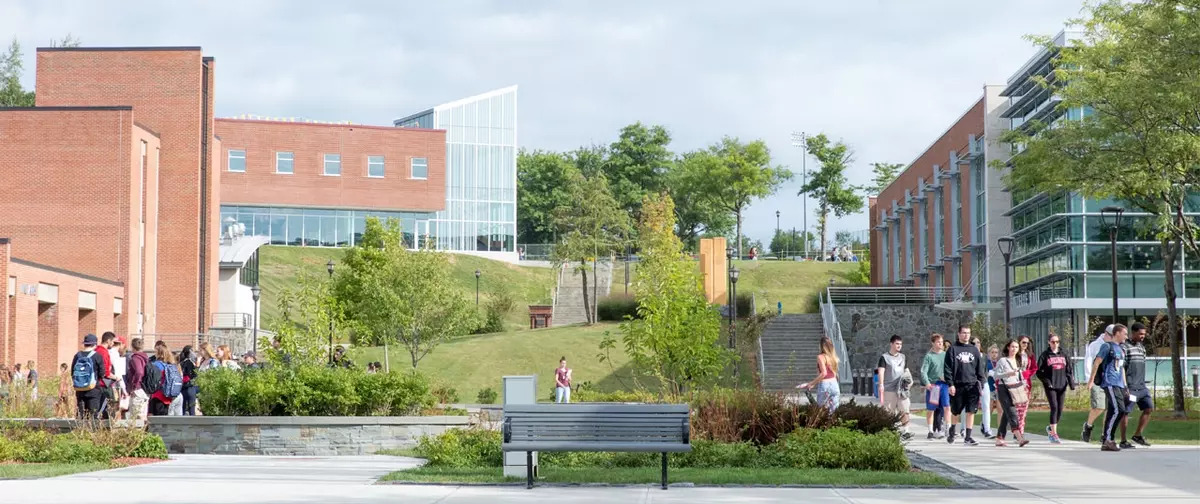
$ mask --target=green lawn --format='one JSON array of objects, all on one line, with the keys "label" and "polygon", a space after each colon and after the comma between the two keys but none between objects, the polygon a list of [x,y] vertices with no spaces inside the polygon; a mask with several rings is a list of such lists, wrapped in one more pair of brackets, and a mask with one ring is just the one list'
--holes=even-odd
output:
[{"label": "green lawn", "polygon": [[0,480],[23,479],[32,479],[52,477],[85,472],[104,470],[110,468],[110,464],[99,463],[63,464],[57,463],[51,464],[0,464]]},{"label": "green lawn", "polygon": [[[1156,411],[1147,426],[1144,435],[1148,443],[1200,445],[1200,413],[1193,412],[1189,413],[1188,419],[1173,419],[1170,412]],[[1084,411],[1066,411],[1060,420],[1058,431],[1064,440],[1079,441],[1083,424],[1086,420],[1088,413]],[[1044,434],[1049,418],[1048,411],[1030,411],[1026,418],[1026,430],[1032,434]],[[1132,436],[1141,411],[1134,411],[1129,418],[1128,436]],[[1100,425],[1103,420],[1103,414],[1097,421],[1097,428],[1093,432],[1092,441],[1098,443],[1100,436]],[[998,425],[998,419],[993,415],[993,425]]]},{"label": "green lawn", "polygon": [[[830,278],[834,278],[838,285],[849,285],[851,275],[858,267],[857,263],[802,262],[765,260],[753,261],[733,261],[740,273],[737,288],[738,294],[755,293],[758,310],[775,310],[781,301],[784,313],[814,313],[815,305],[810,306],[810,301],[816,293],[828,286]],[[624,293],[624,263],[618,262],[615,267],[611,291],[614,295]],[[636,263],[632,263],[630,277],[630,292],[634,293],[634,283],[637,277]]]},{"label": "green lawn", "polygon": [[[856,486],[888,485],[939,487],[952,486],[951,482],[935,474],[923,472],[905,472],[901,473],[826,469],[740,468],[676,468],[669,470],[668,479],[670,483],[690,483],[708,485],[802,485]],[[541,468],[538,482],[556,483],[658,484],[661,480],[660,468],[656,466],[639,468]],[[501,468],[421,468],[393,472],[383,477],[381,481],[434,483],[484,483],[525,482],[524,478],[504,478]]]}]

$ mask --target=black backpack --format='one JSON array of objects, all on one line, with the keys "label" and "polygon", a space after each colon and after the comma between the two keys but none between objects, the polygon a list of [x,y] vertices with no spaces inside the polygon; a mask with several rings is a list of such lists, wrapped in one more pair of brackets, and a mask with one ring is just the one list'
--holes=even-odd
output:
[{"label": "black backpack", "polygon": [[148,361],[145,367],[145,372],[141,384],[142,390],[149,396],[160,390],[163,382],[163,369],[155,365],[155,361]]}]

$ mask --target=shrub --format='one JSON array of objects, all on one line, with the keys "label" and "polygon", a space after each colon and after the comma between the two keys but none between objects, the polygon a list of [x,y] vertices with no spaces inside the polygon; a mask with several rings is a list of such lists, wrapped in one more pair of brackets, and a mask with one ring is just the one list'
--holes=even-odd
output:
[{"label": "shrub", "polygon": [[894,432],[901,419],[901,415],[890,411],[877,404],[858,404],[853,402],[840,405],[837,409],[835,415],[838,421],[844,426],[868,434],[873,434],[886,431]]},{"label": "shrub", "polygon": [[439,404],[451,404],[459,402],[459,396],[457,391],[455,388],[444,385],[438,385],[432,390],[432,394]]},{"label": "shrub", "polygon": [[612,321],[619,322],[631,319],[636,319],[640,318],[638,312],[638,302],[632,295],[617,294],[605,297],[598,302],[596,307],[598,320],[603,321]]},{"label": "shrub", "polygon": [[635,403],[653,403],[660,402],[657,396],[644,390],[624,391],[602,392],[586,386],[581,386],[572,392],[571,400],[574,402],[615,402],[622,403],[626,402]]},{"label": "shrub", "polygon": [[471,429],[450,429],[437,436],[426,436],[419,439],[415,452],[419,457],[427,459],[429,467],[502,467],[501,437],[498,431],[480,428]]},{"label": "shrub", "polygon": [[750,442],[760,446],[769,445],[804,422],[803,407],[788,403],[783,395],[753,390],[717,390],[699,395],[692,400],[693,416],[692,421],[693,437],[729,443],[736,442]]},{"label": "shrub", "polygon": [[507,316],[512,312],[516,304],[514,297],[506,288],[500,287],[488,295],[485,305],[485,313],[479,327],[475,332],[477,334],[504,332],[506,329],[505,321]]},{"label": "shrub", "polygon": [[15,440],[10,439],[6,436],[0,435],[0,462],[20,461],[25,459],[25,446],[21,443]]},{"label": "shrub", "polygon": [[737,314],[739,319],[750,317],[753,314],[752,309],[752,294],[748,293],[739,293],[736,300]]},{"label": "shrub", "polygon": [[478,403],[483,404],[495,404],[498,399],[498,395],[496,391],[489,387],[481,390],[477,393],[477,398]]},{"label": "shrub", "polygon": [[788,467],[891,471],[896,472],[909,470],[910,466],[903,447],[893,432],[882,432],[868,435],[842,426],[825,430],[801,428],[785,436],[777,443],[766,449],[766,460],[773,465]]},{"label": "shrub", "polygon": [[250,374],[220,368],[203,372],[196,381],[207,415],[264,416],[392,416],[413,414],[433,404],[429,383],[422,375],[415,373],[382,373],[368,374],[358,370],[317,366],[270,367]]},{"label": "shrub", "polygon": [[672,462],[679,467],[713,468],[720,467],[762,467],[764,460],[760,457],[759,448],[749,442],[724,443],[701,439],[696,439],[692,441],[692,451],[680,454]]},{"label": "shrub", "polygon": [[44,462],[65,463],[105,463],[111,461],[114,457],[113,448],[99,445],[90,439],[69,435],[54,436],[54,441],[46,453]]}]

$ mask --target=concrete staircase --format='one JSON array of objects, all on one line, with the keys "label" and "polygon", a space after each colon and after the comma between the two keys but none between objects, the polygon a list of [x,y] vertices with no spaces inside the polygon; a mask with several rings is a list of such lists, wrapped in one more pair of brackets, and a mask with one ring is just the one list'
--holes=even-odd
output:
[{"label": "concrete staircase", "polygon": [[[567,264],[562,269],[559,280],[552,318],[552,326],[558,326],[585,323],[587,319],[587,308],[584,303],[582,280],[579,272],[575,271],[575,265]],[[611,287],[613,263],[609,261],[599,261],[596,266],[597,272],[588,271],[588,298],[591,303],[596,302],[592,299],[594,291],[602,299],[609,294]],[[598,281],[598,285],[593,292],[593,282]]]},{"label": "concrete staircase", "polygon": [[763,390],[796,393],[795,386],[812,380],[817,372],[816,357],[819,353],[819,343],[824,331],[821,314],[785,314],[774,317],[763,332],[760,338],[764,371],[762,378]]}]

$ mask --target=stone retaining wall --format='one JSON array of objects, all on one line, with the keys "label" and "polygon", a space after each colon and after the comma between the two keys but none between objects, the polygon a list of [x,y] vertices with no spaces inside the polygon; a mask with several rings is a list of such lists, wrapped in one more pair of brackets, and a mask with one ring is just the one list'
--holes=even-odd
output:
[{"label": "stone retaining wall", "polygon": [[162,436],[170,453],[195,454],[293,455],[312,456],[349,455],[370,455],[384,449],[412,448],[422,436],[439,434],[451,428],[465,428],[471,423],[468,416],[391,417],[240,417],[218,416],[168,416],[150,418],[149,431]]},{"label": "stone retaining wall", "polygon": [[906,356],[907,364],[915,379],[919,380],[919,371],[924,354],[930,349],[929,336],[936,331],[947,338],[954,339],[959,324],[970,324],[971,312],[946,310],[923,305],[869,305],[837,304],[834,308],[848,352],[852,370],[867,369],[874,370],[880,355],[888,350],[889,340],[893,334],[900,334],[904,339],[903,352]]}]

